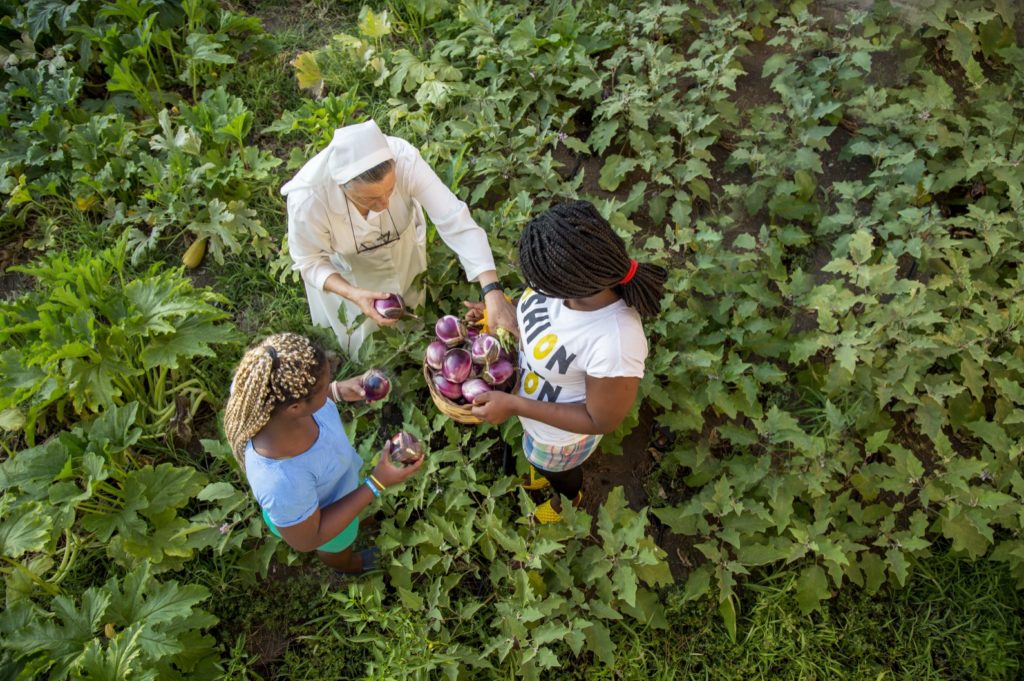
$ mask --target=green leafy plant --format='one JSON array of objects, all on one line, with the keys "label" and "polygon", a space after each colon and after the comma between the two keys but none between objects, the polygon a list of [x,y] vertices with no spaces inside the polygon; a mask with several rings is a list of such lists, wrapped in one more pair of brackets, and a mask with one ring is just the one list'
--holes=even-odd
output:
[{"label": "green leafy plant", "polygon": [[[0,488],[5,493],[0,515],[0,551],[8,604],[43,593],[54,595],[81,569],[80,558],[100,551],[112,562],[131,570],[144,563],[156,573],[178,568],[201,550],[213,548],[217,554],[238,551],[250,534],[252,499],[228,482],[212,482],[195,468],[162,463],[154,465],[142,448],[144,430],[136,425],[139,404],[132,402],[122,407],[113,407],[89,423],[58,434],[44,444],[21,451],[0,465]],[[232,531],[239,524],[247,531]]]},{"label": "green leafy plant", "polygon": [[53,598],[45,609],[25,600],[5,610],[0,619],[0,628],[4,633],[2,647],[15,660],[8,670],[17,679],[40,678],[43,674],[52,679],[79,678],[182,678],[217,679],[216,656],[213,639],[201,631],[216,623],[216,618],[196,606],[208,597],[208,590],[198,585],[180,585],[175,581],[161,582],[151,575],[146,563],[121,578],[112,577],[103,585],[86,589],[79,597],[61,595]]},{"label": "green leafy plant", "polygon": [[15,415],[30,444],[41,426],[47,433],[78,419],[134,400],[143,406],[138,415],[148,434],[159,433],[174,420],[187,423],[211,393],[201,376],[192,375],[192,358],[214,356],[213,346],[235,340],[235,332],[223,321],[228,315],[216,306],[224,300],[211,292],[194,289],[179,271],[155,266],[136,278],[126,270],[126,239],[121,239],[114,247],[94,254],[82,250],[73,257],[59,252],[17,269],[36,280],[36,289],[14,300],[0,303],[0,341],[7,349],[1,353],[3,392],[0,410]]}]

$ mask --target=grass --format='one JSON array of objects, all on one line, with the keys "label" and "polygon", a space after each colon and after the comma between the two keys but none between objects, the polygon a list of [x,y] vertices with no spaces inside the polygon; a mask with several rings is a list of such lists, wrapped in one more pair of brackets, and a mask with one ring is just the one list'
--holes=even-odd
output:
[{"label": "grass", "polygon": [[748,586],[741,604],[741,615],[736,643],[729,641],[713,604],[678,603],[678,594],[670,593],[670,630],[634,632],[621,628],[616,633],[619,646],[615,668],[599,671],[584,667],[574,679],[798,679],[944,679],[1019,679],[1024,661],[1024,642],[1020,633],[1024,627],[1024,599],[1002,566],[990,562],[969,563],[948,554],[922,561],[906,589],[888,589],[871,599],[858,589],[844,589],[820,614],[802,615],[793,595],[796,574],[784,570]]},{"label": "grass", "polygon": [[[655,631],[615,622],[610,628],[617,648],[613,665],[603,665],[587,653],[576,659],[566,647],[557,651],[567,680],[669,681],[699,679],[750,681],[841,679],[994,680],[1019,678],[1024,664],[1024,598],[1001,565],[987,562],[971,563],[945,553],[920,563],[907,587],[886,589],[873,598],[854,588],[841,591],[819,614],[802,615],[793,595],[796,573],[784,569],[748,586],[742,599],[737,641],[730,641],[713,604],[682,602],[680,589],[667,590],[669,628]],[[227,679],[273,679],[361,678],[373,658],[381,665],[370,675],[373,679],[444,651],[426,649],[412,632],[425,614],[407,611],[382,592],[375,596],[352,586],[330,587],[324,572],[311,563],[291,568],[277,567],[274,576],[260,584],[258,599],[249,598],[253,587],[244,580],[224,581],[208,606],[222,621],[214,632],[221,642]],[[359,638],[365,619],[387,623],[395,638],[384,644],[389,650],[372,653]],[[472,671],[473,678],[515,678],[514,668],[490,672]],[[375,580],[368,588],[386,588]]]}]

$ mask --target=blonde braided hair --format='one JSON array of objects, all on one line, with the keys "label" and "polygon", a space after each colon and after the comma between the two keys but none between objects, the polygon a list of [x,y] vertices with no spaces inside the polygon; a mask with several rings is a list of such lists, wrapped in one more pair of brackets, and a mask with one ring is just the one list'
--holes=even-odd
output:
[{"label": "blonde braided hair", "polygon": [[225,407],[224,428],[233,453],[244,473],[245,467],[244,454],[247,442],[267,425],[276,410],[308,398],[321,375],[326,359],[323,349],[304,336],[293,333],[279,333],[265,338],[247,351],[241,360],[235,373],[232,392]]}]

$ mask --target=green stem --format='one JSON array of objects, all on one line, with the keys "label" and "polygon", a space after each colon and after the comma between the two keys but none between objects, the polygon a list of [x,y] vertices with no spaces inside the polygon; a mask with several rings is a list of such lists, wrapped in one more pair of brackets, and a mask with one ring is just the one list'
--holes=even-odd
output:
[{"label": "green stem", "polygon": [[29,570],[20,562],[6,556],[1,556],[4,561],[12,566],[26,576],[33,582],[52,596],[56,596],[60,593],[59,589],[55,585],[43,580]]},{"label": "green stem", "polygon": [[73,565],[78,552],[78,544],[73,534],[68,531],[64,531],[65,543],[65,548],[63,553],[61,562],[53,577],[50,581],[51,583],[58,584],[63,581],[70,569]]},{"label": "green stem", "polygon": [[76,506],[76,510],[85,513],[99,515],[105,515],[116,509],[112,509],[98,505],[82,503]]},{"label": "green stem", "polygon": [[98,481],[94,489],[101,493],[93,495],[97,498],[117,504],[121,503],[122,490],[119,489],[110,484],[105,481]]},{"label": "green stem", "polygon": [[163,403],[164,399],[165,386],[168,370],[166,367],[160,367],[153,383],[151,383],[151,388],[153,392],[154,400],[154,404],[159,404]]}]

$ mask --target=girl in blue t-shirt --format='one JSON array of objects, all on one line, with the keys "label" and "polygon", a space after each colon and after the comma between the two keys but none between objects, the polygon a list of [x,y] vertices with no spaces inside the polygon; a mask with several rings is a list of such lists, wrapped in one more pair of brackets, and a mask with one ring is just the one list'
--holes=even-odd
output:
[{"label": "girl in blue t-shirt", "polygon": [[269,336],[245,353],[235,373],[232,391],[225,410],[224,427],[234,454],[245,473],[270,530],[298,551],[316,551],[323,562],[341,573],[360,574],[374,567],[376,548],[354,553],[351,548],[358,532],[358,516],[383,490],[405,480],[420,469],[423,459],[402,468],[383,455],[371,474],[360,483],[359,472],[362,462],[345,434],[335,402],[365,399],[357,377],[334,383],[325,351],[305,337],[291,332]]},{"label": "girl in blue t-shirt", "polygon": [[662,267],[630,259],[622,240],[591,203],[577,201],[556,205],[529,221],[519,238],[518,251],[521,274],[529,287],[516,306],[522,348],[520,355],[523,375],[517,395],[494,391],[476,397],[472,413],[493,425],[518,416],[524,428],[523,449],[532,467],[527,489],[551,487],[556,494],[535,509],[535,518],[543,524],[561,520],[561,496],[578,505],[582,499],[582,464],[597,448],[602,435],[616,430],[633,407],[649,350],[641,320],[658,314],[667,272]]}]

